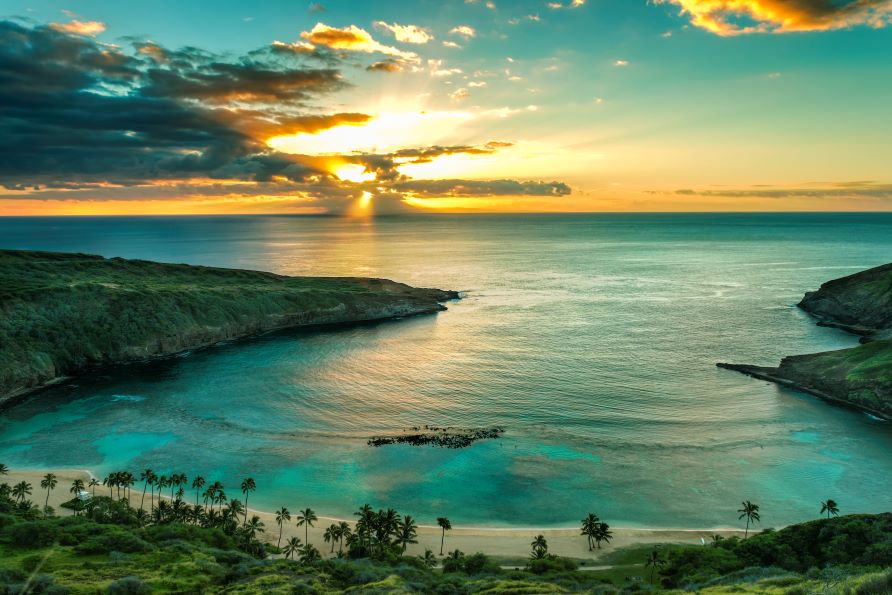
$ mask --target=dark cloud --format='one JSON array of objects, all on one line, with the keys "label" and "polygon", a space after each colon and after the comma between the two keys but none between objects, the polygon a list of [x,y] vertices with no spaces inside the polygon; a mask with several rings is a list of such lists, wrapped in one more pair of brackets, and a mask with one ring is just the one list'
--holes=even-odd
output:
[{"label": "dark cloud", "polygon": [[[484,145],[437,146],[403,150],[388,154],[325,156],[292,155],[274,151],[265,142],[273,136],[316,132],[337,126],[365,124],[372,116],[351,112],[328,114],[309,113],[306,105],[345,87],[333,54],[303,53],[270,46],[231,60],[193,46],[172,50],[142,39],[130,39],[126,48],[104,44],[88,36],[49,26],[28,26],[0,20],[0,187],[7,188],[1,199],[30,198],[94,200],[135,200],[156,198],[257,196],[292,197],[294,202],[338,212],[367,190],[391,210],[403,209],[404,196],[566,195],[571,189],[559,182],[481,181],[452,180],[414,181],[398,172],[400,163],[422,163],[448,154],[488,154],[511,145],[497,140]],[[375,182],[355,184],[331,174],[333,162],[358,164],[377,175]],[[324,68],[311,67],[319,57],[332,62]]]},{"label": "dark cloud", "polygon": [[520,181],[507,179],[499,180],[473,180],[446,179],[442,180],[409,180],[395,184],[394,189],[420,196],[459,196],[463,197],[478,196],[499,196],[522,195],[545,196],[563,196],[571,193],[570,187],[561,182],[527,181]]},{"label": "dark cloud", "polygon": [[[679,189],[669,193],[677,195],[690,196],[736,198],[767,198],[771,199],[802,198],[828,199],[853,198],[892,199],[892,184],[884,184],[867,181],[856,181],[852,182],[839,182],[834,184],[810,185],[805,185],[794,187],[776,187],[763,185],[743,188],[693,189]],[[666,194],[668,193],[654,190],[653,194]]]}]

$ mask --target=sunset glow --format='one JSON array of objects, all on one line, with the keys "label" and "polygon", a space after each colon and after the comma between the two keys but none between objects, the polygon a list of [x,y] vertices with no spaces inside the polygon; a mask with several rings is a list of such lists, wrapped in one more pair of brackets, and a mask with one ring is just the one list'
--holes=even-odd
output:
[{"label": "sunset glow", "polygon": [[0,214],[308,212],[348,213],[364,190],[375,194],[374,213],[444,210],[495,211],[682,211],[887,210],[892,202],[890,127],[892,96],[892,8],[881,2],[821,2],[674,0],[651,2],[460,2],[436,7],[332,2],[310,9],[276,1],[247,15],[220,8],[208,17],[162,11],[135,16],[104,4],[86,5],[75,14],[63,6],[38,8],[13,0],[2,17],[0,75],[16,83],[0,93],[6,159],[0,171]]}]

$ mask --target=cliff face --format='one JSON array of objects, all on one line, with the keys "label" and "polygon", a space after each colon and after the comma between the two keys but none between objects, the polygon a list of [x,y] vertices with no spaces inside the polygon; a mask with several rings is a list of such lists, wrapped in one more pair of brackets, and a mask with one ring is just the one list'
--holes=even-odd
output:
[{"label": "cliff face", "polygon": [[0,251],[0,402],[38,387],[58,377],[71,375],[93,366],[130,362],[208,346],[223,340],[245,337],[270,330],[315,325],[327,325],[396,318],[445,310],[442,302],[459,297],[456,292],[412,287],[384,279],[287,277],[264,272],[168,264],[77,254],[13,251]]},{"label": "cliff face", "polygon": [[853,348],[822,353],[785,357],[777,367],[769,367],[719,363],[720,366],[816,395],[827,400],[862,410],[882,418],[892,420],[892,263],[825,283],[819,290],[807,293],[799,306],[817,318],[821,325],[837,327],[862,336],[862,345]]}]

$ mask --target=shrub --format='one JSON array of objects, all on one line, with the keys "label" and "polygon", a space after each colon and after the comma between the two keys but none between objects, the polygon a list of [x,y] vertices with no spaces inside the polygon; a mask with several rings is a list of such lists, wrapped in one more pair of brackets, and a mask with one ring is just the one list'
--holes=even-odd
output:
[{"label": "shrub", "polygon": [[28,521],[15,524],[8,528],[5,533],[10,537],[12,545],[22,548],[36,548],[49,546],[55,542],[59,535],[59,530],[55,525],[47,522],[37,521]]},{"label": "shrub", "polygon": [[95,554],[106,554],[114,551],[128,553],[146,552],[152,549],[152,545],[129,532],[118,530],[91,537],[84,542],[76,546],[75,550],[80,553]]},{"label": "shrub", "polygon": [[574,561],[568,558],[552,557],[540,559],[533,559],[528,562],[528,567],[531,572],[538,575],[553,573],[557,573],[574,571],[578,569],[578,564]]},{"label": "shrub", "polygon": [[105,591],[110,595],[144,595],[152,592],[151,587],[136,576],[128,576],[112,582]]},{"label": "shrub", "polygon": [[855,595],[884,595],[892,593],[892,570],[883,574],[868,576],[855,590]]}]

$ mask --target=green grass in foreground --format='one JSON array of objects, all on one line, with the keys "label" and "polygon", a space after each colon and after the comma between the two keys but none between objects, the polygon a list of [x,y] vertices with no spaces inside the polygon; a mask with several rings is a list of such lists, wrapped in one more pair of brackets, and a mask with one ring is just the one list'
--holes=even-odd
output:
[{"label": "green grass in foreground", "polygon": [[430,552],[420,557],[403,555],[401,527],[410,523],[393,510],[374,512],[364,506],[345,544],[343,558],[321,559],[314,546],[300,543],[283,559],[275,548],[257,540],[264,528],[256,517],[247,521],[238,515],[239,501],[191,507],[180,501],[157,501],[143,511],[132,509],[126,499],[98,495],[86,505],[67,503],[78,510],[78,516],[54,517],[51,511],[41,512],[21,490],[0,483],[0,593],[457,593],[629,593],[633,592],[768,593],[795,595],[810,593],[850,593],[854,595],[892,593],[892,513],[828,518],[751,535],[748,540],[724,539],[707,546],[663,545],[617,549],[599,562],[612,568],[595,571],[579,571],[577,562],[548,555],[547,543],[533,544],[530,558],[520,570],[502,570],[500,561],[481,554],[452,553],[435,569],[437,558]]}]

